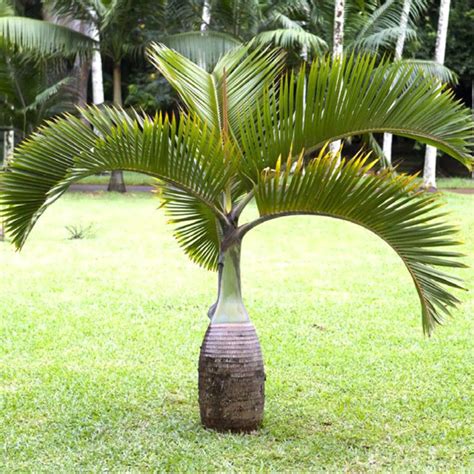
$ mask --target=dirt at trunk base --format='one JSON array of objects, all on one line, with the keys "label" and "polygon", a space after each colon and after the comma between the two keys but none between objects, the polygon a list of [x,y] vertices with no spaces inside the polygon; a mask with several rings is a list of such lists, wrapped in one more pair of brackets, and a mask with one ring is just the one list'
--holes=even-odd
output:
[{"label": "dirt at trunk base", "polygon": [[206,333],[201,349],[199,364],[199,398],[201,421],[205,427],[220,431],[249,432],[257,429],[260,425],[263,417],[264,401],[264,389],[265,375],[260,345],[253,323],[243,324],[211,324]]}]

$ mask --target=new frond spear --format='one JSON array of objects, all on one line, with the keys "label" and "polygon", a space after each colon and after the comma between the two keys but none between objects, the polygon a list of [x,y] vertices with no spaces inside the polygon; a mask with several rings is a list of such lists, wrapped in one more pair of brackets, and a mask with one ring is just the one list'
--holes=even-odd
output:
[{"label": "new frond spear", "polygon": [[[421,302],[423,328],[428,334],[459,301],[447,290],[463,287],[459,281],[438,268],[463,266],[456,250],[456,229],[445,222],[436,196],[419,193],[413,177],[369,173],[372,164],[362,153],[348,160],[332,160],[323,147],[328,142],[358,134],[390,132],[434,145],[468,166],[473,162],[469,152],[472,122],[469,111],[457,103],[448,89],[439,90],[438,82],[425,77],[402,65],[396,67],[367,56],[320,60],[296,73],[284,71],[284,59],[278,51],[237,49],[224,56],[210,74],[170,49],[155,44],[148,52],[152,62],[178,91],[185,106],[178,120],[173,116],[149,116],[116,108],[87,108],[51,121],[20,145],[1,180],[1,199],[8,234],[20,249],[38,218],[75,180],[107,170],[130,170],[155,176],[164,182],[163,202],[175,225],[175,237],[192,260],[208,269],[218,271],[218,299],[208,312],[211,321],[202,346],[199,364],[199,401],[203,426],[220,430],[249,431],[258,427],[262,419],[264,400],[264,368],[258,339],[242,299],[240,277],[240,252],[243,236],[255,227],[271,219],[296,214],[328,216],[358,224],[375,233],[392,247],[410,272]],[[239,223],[242,211],[254,199],[260,216],[252,222]]]}]

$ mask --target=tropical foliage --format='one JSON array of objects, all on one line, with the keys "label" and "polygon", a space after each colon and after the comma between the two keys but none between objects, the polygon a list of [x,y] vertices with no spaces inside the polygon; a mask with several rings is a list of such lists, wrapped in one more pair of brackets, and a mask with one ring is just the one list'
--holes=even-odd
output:
[{"label": "tropical foliage", "polygon": [[[457,301],[447,290],[462,287],[456,279],[440,271],[438,267],[463,266],[452,246],[457,244],[455,227],[443,222],[437,198],[418,193],[412,177],[371,174],[367,156],[361,154],[337,164],[324,150],[325,144],[336,139],[367,133],[386,131],[435,145],[466,165],[472,163],[469,151],[472,122],[467,111],[454,101],[452,92],[402,64],[379,63],[371,56],[349,56],[339,60],[322,59],[314,62],[309,69],[284,73],[284,56],[278,51],[238,49],[226,54],[210,74],[168,47],[154,45],[149,51],[150,59],[177,90],[186,108],[179,117],[127,112],[119,108],[81,109],[78,116],[67,115],[51,121],[20,146],[2,180],[1,202],[5,205],[6,227],[16,246],[21,247],[38,218],[74,181],[99,172],[118,169],[142,172],[157,177],[166,184],[163,194],[164,204],[175,226],[175,235],[187,254],[198,263],[214,271],[239,247],[242,237],[252,228],[266,220],[291,214],[312,214],[339,218],[365,227],[384,239],[400,256],[411,274],[421,300],[424,329],[429,333]],[[238,225],[242,211],[253,198],[261,215],[257,220]]]},{"label": "tropical foliage", "polygon": [[77,97],[74,79],[58,66],[52,70],[43,62],[18,58],[13,59],[5,54],[0,53],[0,124],[13,128],[16,132],[18,138],[23,138],[42,124],[44,120],[65,111],[73,111]]},{"label": "tropical foliage", "polygon": [[42,58],[49,57],[69,57],[79,54],[86,55],[97,45],[90,37],[67,27],[42,20],[15,15],[16,12],[12,5],[6,0],[0,0],[0,45],[2,49],[6,47],[18,54],[27,54]]}]

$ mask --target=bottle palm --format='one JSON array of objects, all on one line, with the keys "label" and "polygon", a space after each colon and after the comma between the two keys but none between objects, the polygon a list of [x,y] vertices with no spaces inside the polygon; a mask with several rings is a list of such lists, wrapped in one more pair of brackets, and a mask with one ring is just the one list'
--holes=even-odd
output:
[{"label": "bottle palm", "polygon": [[[232,51],[220,60],[211,74],[175,52],[157,44],[149,49],[149,58],[178,91],[185,106],[178,118],[158,114],[153,117],[112,107],[79,109],[79,116],[67,115],[51,121],[20,145],[1,181],[1,202],[5,207],[6,228],[16,246],[20,249],[38,218],[74,181],[102,171],[120,169],[150,174],[165,182],[162,199],[174,225],[177,240],[192,260],[211,270],[218,270],[218,297],[209,311],[211,322],[200,356],[200,401],[204,425],[221,429],[247,430],[255,428],[261,420],[263,407],[263,365],[256,335],[242,301],[240,282],[240,246],[246,232],[270,219],[297,214],[327,216],[355,223],[375,233],[392,247],[409,270],[421,301],[423,329],[429,334],[458,301],[449,289],[462,287],[461,282],[438,268],[463,266],[459,252],[452,248],[457,244],[456,228],[444,222],[437,197],[418,192],[414,177],[370,173],[372,164],[363,152],[347,160],[334,160],[325,151],[325,143],[359,134],[389,132],[435,145],[468,166],[472,161],[468,150],[472,123],[467,110],[457,103],[448,89],[440,91],[438,82],[413,72],[412,68],[377,61],[368,56],[322,59],[296,73],[284,73],[284,56],[277,51],[253,51],[243,48]],[[242,211],[254,199],[260,216],[252,222],[239,223]]]}]

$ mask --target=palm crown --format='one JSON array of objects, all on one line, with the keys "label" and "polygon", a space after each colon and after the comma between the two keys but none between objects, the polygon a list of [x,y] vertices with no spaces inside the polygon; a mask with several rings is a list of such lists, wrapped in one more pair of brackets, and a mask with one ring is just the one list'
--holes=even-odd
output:
[{"label": "palm crown", "polygon": [[[72,182],[101,171],[119,169],[141,172],[157,177],[164,183],[162,198],[176,228],[174,234],[192,260],[211,270],[219,269],[219,296],[209,315],[217,322],[240,322],[248,318],[241,301],[239,260],[241,238],[253,227],[270,219],[295,214],[323,215],[350,221],[371,230],[389,244],[404,262],[414,281],[422,305],[423,327],[428,333],[457,300],[446,287],[462,288],[459,281],[436,267],[461,267],[460,254],[454,250],[456,228],[443,222],[436,197],[418,192],[413,176],[370,173],[371,164],[362,152],[348,160],[339,160],[325,151],[325,144],[334,140],[360,134],[386,131],[434,145],[464,163],[470,165],[469,144],[471,123],[468,111],[455,102],[451,92],[403,65],[394,65],[366,56],[319,60],[297,72],[284,72],[284,58],[279,51],[238,49],[231,51],[218,62],[211,74],[165,46],[155,45],[149,49],[149,58],[180,94],[185,108],[178,117],[158,114],[153,117],[112,107],[79,109],[77,117],[69,114],[49,122],[18,148],[1,181],[1,201],[5,206],[6,227],[18,249],[22,246],[36,221],[45,209],[64,193]],[[239,224],[240,213],[254,198],[260,215],[255,221]]]}]

